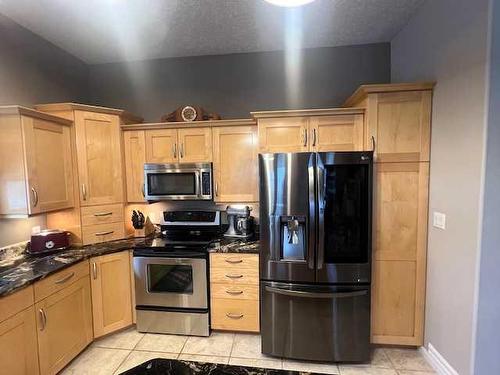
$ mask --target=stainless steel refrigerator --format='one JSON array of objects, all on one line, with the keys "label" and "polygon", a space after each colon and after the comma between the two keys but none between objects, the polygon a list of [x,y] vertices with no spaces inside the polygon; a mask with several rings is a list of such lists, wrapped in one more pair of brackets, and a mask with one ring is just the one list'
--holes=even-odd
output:
[{"label": "stainless steel refrigerator", "polygon": [[371,152],[334,152],[328,153],[283,153],[259,155],[260,187],[260,280],[262,353],[287,358],[326,361],[359,362],[369,360],[370,320],[371,246],[373,156]]}]

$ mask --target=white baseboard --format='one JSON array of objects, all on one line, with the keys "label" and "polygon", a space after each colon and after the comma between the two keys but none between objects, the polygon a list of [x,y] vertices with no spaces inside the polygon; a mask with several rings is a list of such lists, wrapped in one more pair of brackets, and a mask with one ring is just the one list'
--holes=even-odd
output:
[{"label": "white baseboard", "polygon": [[428,361],[439,375],[459,375],[458,373],[434,347],[430,342],[427,347],[420,347],[420,350],[423,355]]}]

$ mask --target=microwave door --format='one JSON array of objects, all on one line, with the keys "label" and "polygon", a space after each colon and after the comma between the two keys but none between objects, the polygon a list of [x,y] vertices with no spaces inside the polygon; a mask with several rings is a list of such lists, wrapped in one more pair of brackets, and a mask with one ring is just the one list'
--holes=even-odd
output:
[{"label": "microwave door", "polygon": [[280,153],[276,154],[259,154],[260,190],[260,226],[261,230],[260,239],[260,260],[261,278],[265,280],[293,282],[314,282],[315,274],[315,259],[314,254],[315,242],[315,188],[314,177],[315,158],[313,153]]},{"label": "microwave door", "polygon": [[195,199],[200,199],[200,175],[198,171],[185,170],[181,171],[159,170],[157,171],[148,171],[146,174],[146,183],[147,187],[146,192],[146,200],[172,200]]},{"label": "microwave door", "polygon": [[323,283],[370,283],[371,267],[371,245],[372,157],[370,152],[339,152],[337,153],[317,153],[317,160],[316,177],[317,181],[316,188],[318,211],[316,269],[316,281]]}]

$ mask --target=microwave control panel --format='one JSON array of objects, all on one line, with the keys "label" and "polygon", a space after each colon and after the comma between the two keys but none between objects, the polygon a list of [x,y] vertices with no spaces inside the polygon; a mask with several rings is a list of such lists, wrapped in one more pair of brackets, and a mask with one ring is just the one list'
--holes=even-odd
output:
[{"label": "microwave control panel", "polygon": [[202,172],[202,195],[211,195],[211,177],[209,172]]}]

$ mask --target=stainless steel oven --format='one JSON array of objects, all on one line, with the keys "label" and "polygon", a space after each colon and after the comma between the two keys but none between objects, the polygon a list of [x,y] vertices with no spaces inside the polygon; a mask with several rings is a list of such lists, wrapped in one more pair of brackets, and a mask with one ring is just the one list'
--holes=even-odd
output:
[{"label": "stainless steel oven", "polygon": [[136,288],[136,301],[137,305],[146,306],[153,306],[177,308],[193,308],[204,309],[208,308],[207,293],[207,261],[203,258],[199,259],[193,258],[171,258],[138,256],[134,258],[134,264]]},{"label": "stainless steel oven", "polygon": [[210,200],[213,198],[212,189],[212,163],[161,164],[153,163],[144,163],[145,199],[149,201],[170,200]]}]

